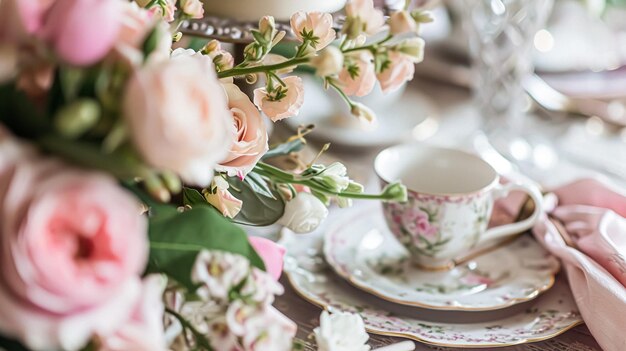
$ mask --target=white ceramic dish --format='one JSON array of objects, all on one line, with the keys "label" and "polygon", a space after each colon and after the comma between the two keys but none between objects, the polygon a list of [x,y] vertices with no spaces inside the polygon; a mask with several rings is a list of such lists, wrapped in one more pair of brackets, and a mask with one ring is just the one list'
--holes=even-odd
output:
[{"label": "white ceramic dish", "polygon": [[432,309],[466,311],[482,311],[500,309],[533,299],[553,286],[559,267],[559,262],[529,236],[522,236],[492,251],[468,260],[452,269],[445,271],[427,271],[417,268],[409,258],[409,253],[395,238],[388,228],[377,205],[364,208],[326,232],[324,246],[324,253],[327,261],[336,273],[360,289],[392,302]]},{"label": "white ceramic dish", "polygon": [[369,332],[377,334],[404,337],[425,343],[447,347],[475,347],[490,348],[516,345],[548,339],[556,336],[582,323],[578,310],[566,282],[559,279],[553,288],[546,293],[530,303],[517,305],[508,309],[485,312],[436,311],[399,305],[382,300],[351,287],[330,270],[320,255],[321,237],[313,235],[297,235],[285,233],[281,242],[287,249],[285,272],[294,289],[305,299],[314,304],[329,310],[343,310],[358,313],[363,317],[366,328]]}]

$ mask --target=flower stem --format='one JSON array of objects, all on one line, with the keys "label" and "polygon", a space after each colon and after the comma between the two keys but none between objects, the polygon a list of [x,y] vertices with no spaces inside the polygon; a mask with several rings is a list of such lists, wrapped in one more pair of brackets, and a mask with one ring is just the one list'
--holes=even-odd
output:
[{"label": "flower stem", "polygon": [[300,178],[296,175],[284,171],[278,168],[262,162],[260,162],[255,166],[254,171],[259,174],[280,183],[293,184],[298,184],[307,186],[311,189],[332,196],[344,197],[345,198],[381,200],[389,200],[393,199],[381,194],[369,194],[349,192],[338,192],[329,190],[313,180]]},{"label": "flower stem", "polygon": [[373,52],[374,53],[379,46],[382,45],[394,37],[390,33],[387,37],[380,41],[366,46],[356,47],[348,49],[343,50],[343,53],[356,52],[354,51],[368,50]]},{"label": "flower stem", "polygon": [[276,64],[270,65],[263,65],[241,68],[234,68],[227,70],[222,71],[218,73],[218,78],[224,78],[236,76],[241,76],[249,74],[258,73],[264,73],[272,71],[276,71],[285,68],[295,66],[309,62],[309,58],[293,58],[284,62]]},{"label": "flower stem", "polygon": [[336,85],[336,83],[331,80],[328,80],[328,84],[336,90],[337,92],[343,99],[348,105],[351,108],[351,110],[354,105],[354,103],[345,93],[340,87]]}]

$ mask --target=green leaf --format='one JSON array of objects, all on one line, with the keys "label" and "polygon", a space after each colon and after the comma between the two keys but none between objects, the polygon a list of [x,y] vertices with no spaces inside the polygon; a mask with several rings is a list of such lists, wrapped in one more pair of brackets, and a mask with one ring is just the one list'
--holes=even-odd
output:
[{"label": "green leaf", "polygon": [[50,121],[36,106],[22,91],[17,90],[14,84],[6,84],[0,86],[0,122],[12,131],[16,135],[25,138],[36,138],[49,133],[52,129]]},{"label": "green leaf", "polygon": [[142,51],[144,55],[144,59],[148,58],[149,55],[157,48],[160,38],[163,33],[160,33],[158,26],[155,26],[148,34],[144,40],[142,47]]},{"label": "green leaf", "polygon": [[15,351],[28,351],[30,350],[18,342],[17,341],[8,339],[1,336],[0,337],[0,350]]},{"label": "green leaf", "polygon": [[238,215],[233,219],[234,222],[247,225],[258,226],[262,226],[271,225],[281,218],[284,213],[285,203],[281,196],[277,192],[272,191],[273,197],[267,197],[257,192],[247,183],[235,177],[231,177],[227,179],[231,186],[229,190],[233,196],[243,201],[242,208]]},{"label": "green leaf", "polygon": [[198,205],[209,205],[205,198],[198,190],[191,188],[184,187],[183,190],[183,202],[184,204],[192,207]]},{"label": "green leaf", "polygon": [[291,141],[280,144],[269,150],[260,160],[264,160],[280,156],[291,154],[289,153],[300,151],[305,145],[301,139],[298,138]]},{"label": "green leaf", "polygon": [[203,250],[219,250],[239,254],[249,259],[252,265],[264,270],[264,264],[249,243],[245,232],[239,227],[229,221],[210,206],[199,206],[187,211],[163,216],[158,215],[150,218],[149,232],[150,244],[150,256],[148,268],[148,272],[163,272],[176,280],[191,291],[196,287],[191,280],[191,270],[198,253]]},{"label": "green leaf", "polygon": [[265,179],[260,175],[252,171],[248,173],[244,179],[244,182],[250,186],[252,190],[258,193],[267,197],[274,198],[275,197]]}]

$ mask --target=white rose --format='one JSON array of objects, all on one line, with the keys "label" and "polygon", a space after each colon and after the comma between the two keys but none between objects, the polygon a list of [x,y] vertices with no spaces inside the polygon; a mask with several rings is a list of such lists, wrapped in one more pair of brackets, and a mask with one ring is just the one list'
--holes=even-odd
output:
[{"label": "white rose", "polygon": [[285,211],[278,223],[287,227],[295,233],[307,233],[315,230],[328,214],[328,210],[324,204],[317,198],[313,195],[305,192],[301,192],[294,198],[286,203]]},{"label": "white rose", "polygon": [[203,56],[176,55],[169,60],[155,64],[148,64],[135,71],[126,88],[123,104],[123,111],[129,125],[131,138],[136,148],[147,163],[154,167],[175,172],[187,183],[200,186],[208,186],[213,178],[213,170],[217,163],[225,158],[231,147],[232,117],[227,105],[227,100],[223,89],[217,78],[211,59]]},{"label": "white rose", "polygon": [[315,336],[318,346],[318,351],[369,351],[371,347],[366,344],[369,338],[365,328],[364,323],[360,315],[346,312],[337,312],[330,314],[326,311],[323,311],[320,317],[320,326],[314,329]]}]

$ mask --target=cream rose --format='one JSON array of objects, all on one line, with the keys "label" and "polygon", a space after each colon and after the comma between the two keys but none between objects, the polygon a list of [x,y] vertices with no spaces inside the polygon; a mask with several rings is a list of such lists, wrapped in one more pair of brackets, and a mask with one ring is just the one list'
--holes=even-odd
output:
[{"label": "cream rose", "polygon": [[[376,82],[376,73],[372,54],[368,51],[360,51],[355,54],[346,57],[343,70],[339,73],[339,80],[342,85],[343,91],[348,95],[357,96],[361,97],[370,93],[374,87]],[[353,77],[350,72],[349,67],[356,67],[356,73]]]},{"label": "cream rose", "polygon": [[228,106],[232,115],[233,131],[231,135],[234,141],[227,157],[221,161],[216,170],[225,171],[231,176],[237,175],[244,176],[251,171],[258,161],[268,151],[268,137],[265,125],[260,113],[257,108],[250,100],[235,84],[222,84],[228,97]]},{"label": "cream rose", "polygon": [[126,89],[123,104],[123,112],[128,122],[133,143],[146,162],[155,167],[173,171],[179,174],[184,181],[199,186],[208,186],[213,178],[213,170],[217,163],[226,157],[230,149],[232,141],[232,118],[223,89],[217,78],[210,58],[200,55],[178,55],[162,63],[148,65],[134,72]]}]

